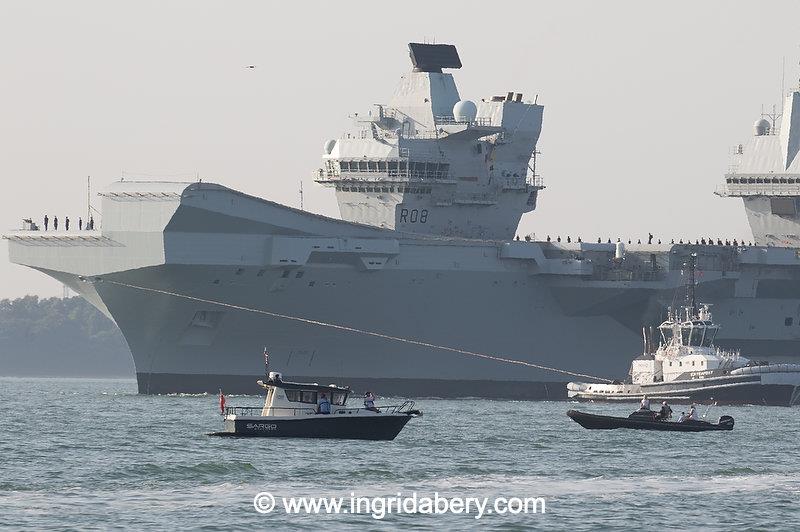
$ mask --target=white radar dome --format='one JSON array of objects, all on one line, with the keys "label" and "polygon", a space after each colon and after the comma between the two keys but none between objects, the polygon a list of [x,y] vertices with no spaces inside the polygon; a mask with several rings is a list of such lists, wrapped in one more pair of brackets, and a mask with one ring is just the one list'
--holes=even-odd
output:
[{"label": "white radar dome", "polygon": [[758,120],[754,124],[754,134],[757,136],[761,136],[766,135],[769,133],[771,126],[769,121],[763,118]]},{"label": "white radar dome", "polygon": [[324,146],[324,151],[325,155],[329,155],[332,153],[333,149],[335,146],[337,141],[335,139],[331,139],[326,142]]},{"label": "white radar dome", "polygon": [[469,100],[461,100],[456,103],[453,108],[453,115],[456,121],[461,122],[471,122],[475,121],[477,114],[477,107],[475,103]]}]

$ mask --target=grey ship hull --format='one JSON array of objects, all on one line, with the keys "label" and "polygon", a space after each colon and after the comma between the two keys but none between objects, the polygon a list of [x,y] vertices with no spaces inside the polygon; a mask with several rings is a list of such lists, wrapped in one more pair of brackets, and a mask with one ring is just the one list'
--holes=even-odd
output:
[{"label": "grey ship hull", "polygon": [[[257,392],[255,380],[264,374],[262,349],[269,348],[271,368],[294,378],[373,388],[383,395],[519,397],[565,399],[565,375],[264,315],[263,311],[304,318],[605,377],[624,373],[632,354],[642,349],[639,328],[643,318],[654,322],[682,284],[680,257],[690,251],[687,246],[631,246],[624,262],[613,262],[613,245],[473,241],[401,233],[313,215],[210,184],[177,185],[118,183],[103,199],[103,231],[67,234],[30,232],[8,235],[11,260],[50,274],[82,295],[118,323],[132,352],[141,393],[212,392],[222,388],[230,393]],[[742,347],[749,357],[792,361],[800,352],[800,263],[793,250],[748,248],[743,251],[713,246],[700,249],[700,267],[705,269],[697,291],[702,300],[716,305],[715,314],[723,326],[720,342]],[[145,291],[134,287],[162,290],[167,293]]]}]

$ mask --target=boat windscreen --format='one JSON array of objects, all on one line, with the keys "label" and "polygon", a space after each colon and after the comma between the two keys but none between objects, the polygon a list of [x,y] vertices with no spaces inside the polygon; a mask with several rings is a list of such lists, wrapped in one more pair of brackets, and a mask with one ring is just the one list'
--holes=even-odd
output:
[{"label": "boat windscreen", "polygon": [[345,405],[347,394],[343,392],[333,392],[331,395],[331,402],[333,405],[337,405],[341,406]]},{"label": "boat windscreen", "polygon": [[695,346],[701,346],[703,339],[703,335],[705,328],[703,327],[692,327],[691,332],[690,345]]},{"label": "boat windscreen", "polygon": [[715,327],[709,327],[707,328],[703,342],[703,347],[712,347],[716,335],[718,331],[718,327],[714,326]]},{"label": "boat windscreen", "polygon": [[682,344],[685,345],[690,345],[690,341],[691,327],[687,326],[682,326],[681,329],[681,334]]}]

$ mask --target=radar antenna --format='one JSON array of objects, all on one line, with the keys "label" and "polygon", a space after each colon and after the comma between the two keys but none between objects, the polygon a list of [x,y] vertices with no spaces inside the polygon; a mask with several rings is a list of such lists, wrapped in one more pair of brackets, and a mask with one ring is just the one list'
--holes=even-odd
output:
[{"label": "radar antenna", "polygon": [[[769,119],[771,125],[769,133],[771,135],[776,135],[776,125],[778,121],[782,118],[782,112],[777,112],[776,106],[777,105],[773,104],[771,113],[765,113],[762,106],[761,118]],[[783,102],[782,107],[783,109]]]}]

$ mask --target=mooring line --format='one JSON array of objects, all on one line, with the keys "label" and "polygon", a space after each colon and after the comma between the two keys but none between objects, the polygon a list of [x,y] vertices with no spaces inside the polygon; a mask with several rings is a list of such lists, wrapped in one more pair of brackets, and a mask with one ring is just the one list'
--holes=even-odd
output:
[{"label": "mooring line", "polygon": [[105,279],[99,279],[100,282],[113,284],[133,289],[161,294],[248,312],[258,313],[272,317],[315,325],[379,338],[424,347],[441,350],[504,363],[519,365],[556,373],[606,382],[613,382],[609,379],[547,366],[530,362],[440,345],[422,341],[385,334],[353,327],[259,309],[197,297],[161,289],[136,285]]}]

